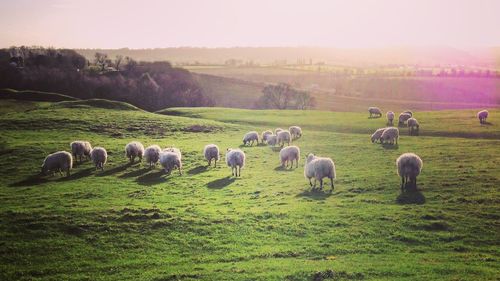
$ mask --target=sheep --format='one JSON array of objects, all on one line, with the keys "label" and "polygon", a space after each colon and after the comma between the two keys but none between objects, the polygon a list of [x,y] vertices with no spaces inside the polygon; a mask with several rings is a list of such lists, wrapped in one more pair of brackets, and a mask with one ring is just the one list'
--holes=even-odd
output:
[{"label": "sheep", "polygon": [[179,172],[180,175],[182,175],[182,163],[181,156],[180,152],[174,151],[176,149],[164,149],[160,154],[160,160],[159,158],[160,163],[164,169],[168,176],[169,175],[173,169],[177,168]]},{"label": "sheep", "polygon": [[131,161],[129,162],[133,163],[134,162],[136,157],[140,158],[139,159],[139,162],[142,161],[142,158],[144,154],[144,147],[141,142],[133,141],[129,143],[125,146],[126,157]]},{"label": "sheep", "polygon": [[293,162],[295,159],[296,163],[296,168],[298,168],[298,164],[300,157],[300,151],[299,147],[295,146],[289,146],[280,150],[280,156],[281,166],[287,168],[288,168],[288,163],[290,163],[290,168],[294,167],[293,166]]},{"label": "sheep", "polygon": [[289,147],[291,140],[291,135],[289,131],[282,131],[278,133],[277,138],[277,143],[280,144],[281,148],[282,146],[283,148],[285,141]]},{"label": "sheep", "polygon": [[[242,150],[238,149],[227,148],[226,159],[226,163],[228,167],[231,167],[232,172],[232,176],[241,177],[241,169],[244,167],[245,163],[245,158],[246,158],[245,154]],[[239,174],[238,172],[239,169]]]},{"label": "sheep", "polygon": [[276,128],[274,134],[277,135],[278,135],[279,132],[284,131],[282,128]]},{"label": "sheep", "polygon": [[297,139],[301,137],[302,135],[302,131],[300,127],[296,126],[291,126],[289,129],[289,131],[291,135],[292,139]]},{"label": "sheep", "polygon": [[72,156],[69,152],[63,151],[59,151],[54,153],[50,154],[45,158],[41,167],[41,174],[45,176],[50,172],[51,172],[53,176],[55,172],[59,172],[63,176],[62,172],[65,171],[66,172],[66,176],[70,177],[70,171],[73,166],[73,160]]},{"label": "sheep", "polygon": [[84,155],[86,159],[89,159],[92,148],[91,144],[87,141],[72,141],[70,145],[73,157],[74,157],[76,161],[79,156],[80,162],[82,162],[82,158]]},{"label": "sheep", "polygon": [[[333,179],[336,179],[335,165],[331,158],[321,157],[316,156],[312,153],[307,156],[306,161],[304,168],[304,174],[305,178],[309,180],[310,185],[314,190],[316,187],[316,181],[319,180],[320,182],[320,189],[324,188],[323,187],[323,178],[327,177],[330,179],[332,192],[334,188]],[[310,178],[315,178],[314,185],[313,185]]]},{"label": "sheep", "polygon": [[409,131],[409,135],[411,135],[418,134],[419,130],[419,123],[416,118],[411,117],[413,118],[409,118],[407,121]]},{"label": "sheep", "polygon": [[149,166],[150,168],[154,167],[159,160],[161,150],[160,146],[156,145],[151,145],[145,149],[144,154],[146,162]]},{"label": "sheep", "polygon": [[261,142],[263,143],[267,142],[267,140],[268,136],[273,135],[273,132],[269,130],[265,130],[267,131],[263,131],[261,135]]},{"label": "sheep", "polygon": [[391,144],[398,143],[399,135],[399,129],[395,127],[387,127],[383,132],[380,138],[382,144],[387,142]]},{"label": "sheep", "polygon": [[398,126],[403,126],[408,119],[412,117],[412,115],[408,113],[407,113],[404,112],[399,115],[399,121]]},{"label": "sheep", "polygon": [[259,136],[257,132],[256,131],[252,131],[245,134],[243,140],[243,144],[245,145],[249,144],[250,146],[253,145],[254,141],[256,141],[258,145],[259,141]]},{"label": "sheep", "polygon": [[204,147],[203,153],[205,157],[205,158],[208,162],[208,166],[210,166],[213,159],[215,163],[213,167],[217,167],[217,161],[220,160],[219,148],[217,145],[213,144],[209,144]]},{"label": "sheep", "polygon": [[168,147],[162,150],[164,151],[161,152],[172,152],[178,154],[179,159],[182,160],[182,155],[181,151],[177,148],[173,147]]},{"label": "sheep", "polygon": [[370,115],[369,118],[373,118],[373,116],[381,117],[382,115],[382,114],[381,110],[377,107],[369,107],[368,110]]},{"label": "sheep", "polygon": [[409,110],[407,110],[402,113],[406,113],[410,115],[410,117],[413,117],[413,112]]},{"label": "sheep", "polygon": [[379,142],[383,133],[386,129],[387,128],[381,128],[377,129],[371,136],[371,140],[373,144],[374,143],[378,140]]},{"label": "sheep", "polygon": [[273,147],[278,143],[277,138],[277,136],[275,135],[271,135],[267,137],[267,143],[269,146],[273,146]]},{"label": "sheep", "polygon": [[96,168],[96,170],[99,169],[104,170],[104,166],[107,161],[107,152],[105,148],[101,147],[95,147],[91,152],[91,158]]},{"label": "sheep", "polygon": [[386,113],[387,121],[388,121],[387,124],[392,126],[393,125],[393,121],[395,116],[395,113],[391,111],[389,111]]},{"label": "sheep", "polygon": [[477,116],[480,122],[480,124],[482,124],[486,123],[486,118],[487,120],[488,114],[489,114],[487,110],[482,110],[477,113]]},{"label": "sheep", "polygon": [[396,159],[397,173],[401,177],[402,181],[401,186],[401,190],[404,191],[406,185],[409,184],[416,189],[416,185],[417,181],[416,178],[421,172],[423,166],[423,162],[419,156],[413,153],[405,153],[400,156]]}]

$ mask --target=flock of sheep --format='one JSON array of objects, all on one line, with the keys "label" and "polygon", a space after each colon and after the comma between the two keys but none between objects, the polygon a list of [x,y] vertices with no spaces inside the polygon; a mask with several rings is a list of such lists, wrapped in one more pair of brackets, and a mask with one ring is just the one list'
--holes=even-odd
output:
[{"label": "flock of sheep", "polygon": [[[73,158],[81,162],[84,158],[92,160],[96,168],[103,170],[108,157],[106,149],[102,147],[92,147],[88,141],[75,141],[70,144],[72,153],[61,151],[48,155],[44,160],[41,171],[43,175],[57,172],[61,173],[65,172],[69,177],[73,164]],[[259,144],[259,141],[273,147],[277,145],[281,147],[279,155],[281,166],[285,168],[293,168],[294,161],[297,169],[300,156],[300,147],[289,144],[302,136],[302,129],[297,126],[292,126],[287,130],[277,128],[274,132],[267,130],[260,135],[255,131],[247,132],[243,138],[243,145]],[[141,161],[144,156],[147,165],[152,169],[159,162],[168,175],[173,170],[177,169],[182,176],[182,155],[180,150],[174,147],[162,149],[157,145],[152,145],[145,148],[140,142],[132,141],[125,146],[125,153],[130,162],[134,162],[137,157]],[[304,165],[304,175],[312,188],[316,189],[316,182],[320,181],[320,189],[323,189],[323,178],[330,179],[332,191],[334,187],[333,180],[336,176],[335,165],[331,158],[314,156],[314,154],[309,154]],[[396,159],[397,172],[402,180],[401,187],[402,191],[408,185],[416,188],[416,179],[423,167],[423,163],[420,157],[413,153],[404,153]],[[397,144],[399,137],[399,131],[398,127],[392,127],[395,115],[393,111],[386,112],[388,127],[377,129],[371,136],[372,143],[377,142],[388,144]],[[241,176],[241,170],[245,164],[246,154],[240,149],[228,148],[226,154],[226,165],[231,168],[232,176]],[[419,123],[411,111],[405,111],[399,115],[399,126],[408,125],[410,136],[419,132]],[[213,160],[216,168],[220,158],[220,151],[218,146],[214,144],[209,144],[204,147],[203,154],[210,167]],[[381,110],[376,107],[369,107],[370,118],[383,116]],[[481,125],[485,122],[489,112],[484,110],[477,113]]]}]

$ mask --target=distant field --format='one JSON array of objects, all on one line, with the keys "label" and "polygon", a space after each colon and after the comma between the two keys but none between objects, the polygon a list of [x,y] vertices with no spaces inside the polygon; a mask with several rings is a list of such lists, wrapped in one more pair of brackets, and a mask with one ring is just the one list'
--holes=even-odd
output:
[{"label": "distant field", "polygon": [[[421,136],[410,138],[402,127],[399,146],[393,147],[370,143],[369,133],[385,124],[384,119],[368,119],[367,113],[354,113],[307,111],[260,111],[214,108],[174,108],[160,112],[167,115],[149,113],[123,103],[102,100],[70,101],[56,103],[0,100],[0,118],[0,199],[0,280],[352,280],[497,280],[500,273],[500,190],[500,152],[500,109],[491,109],[487,125],[480,125],[471,110],[414,113],[421,123]],[[248,157],[240,179],[230,178],[230,169],[221,163],[217,168],[206,168],[201,151],[206,143],[217,143],[224,156],[227,147],[241,147],[243,134],[248,131],[279,127],[286,128],[293,123],[302,126],[305,135],[294,143],[303,151],[299,169],[284,170],[279,167],[278,152],[266,146],[242,147]],[[46,154],[59,150],[68,150],[70,141],[83,138],[109,150],[109,160],[104,172],[97,172],[89,162],[77,165],[69,178],[41,178],[36,175]],[[128,164],[122,148],[131,140],[138,140],[147,145],[176,146],[183,151],[184,174],[163,175],[159,168],[150,171],[143,163]],[[335,190],[312,191],[303,177],[303,160],[308,152],[333,158],[337,167]],[[419,179],[419,191],[401,194],[394,160],[403,152],[415,152],[423,158],[424,167]]]}]

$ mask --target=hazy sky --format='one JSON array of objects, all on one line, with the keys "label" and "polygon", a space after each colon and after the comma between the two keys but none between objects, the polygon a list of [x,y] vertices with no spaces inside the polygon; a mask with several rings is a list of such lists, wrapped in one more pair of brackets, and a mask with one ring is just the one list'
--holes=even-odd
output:
[{"label": "hazy sky", "polygon": [[345,47],[374,47],[424,45],[445,45],[457,47],[500,46],[500,0],[295,0],[124,0],[0,0],[0,47],[15,45],[35,45],[77,48],[118,48],[122,47],[143,48],[189,46],[221,47],[240,46],[322,46]]}]

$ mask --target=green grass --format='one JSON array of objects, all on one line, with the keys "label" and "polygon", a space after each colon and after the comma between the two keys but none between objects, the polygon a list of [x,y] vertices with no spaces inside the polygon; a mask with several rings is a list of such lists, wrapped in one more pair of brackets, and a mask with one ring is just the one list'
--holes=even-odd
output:
[{"label": "green grass", "polygon": [[19,91],[19,90],[4,88],[6,89],[0,89],[0,99],[13,99],[29,101],[43,101],[50,102],[71,101],[78,100],[78,98],[73,97],[57,93],[53,93],[40,91],[26,90]]},{"label": "green grass", "polygon": [[[383,119],[368,119],[366,113],[341,113],[298,111],[253,111],[215,108],[173,109],[156,114],[105,102],[77,104],[57,103],[53,104],[0,101],[13,109],[0,112],[0,170],[0,280],[497,280],[500,273],[500,191],[500,173],[497,168],[500,163],[500,110],[490,110],[489,125],[480,126],[472,111],[415,112],[421,124],[421,137],[408,137],[403,129],[398,148],[385,147],[369,142],[369,133],[385,124]],[[230,178],[230,169],[221,164],[216,168],[206,168],[201,151],[206,143],[217,143],[224,153],[227,147],[239,147],[245,131],[288,126],[294,124],[302,125],[305,135],[294,143],[301,148],[302,158],[309,152],[334,158],[338,175],[334,191],[311,191],[303,175],[303,159],[297,169],[286,171],[279,169],[278,153],[265,146],[244,147],[248,160],[240,179]],[[69,178],[40,178],[36,176],[45,154],[69,148],[69,143],[76,139],[86,139],[109,150],[109,161],[104,172],[96,172],[90,163],[78,164]],[[122,148],[131,140],[139,140],[145,145],[177,146],[183,151],[184,175],[163,175],[158,168],[149,171],[143,164],[127,164]],[[424,168],[419,180],[419,192],[400,193],[394,162],[401,153],[412,151],[423,157]]]}]

